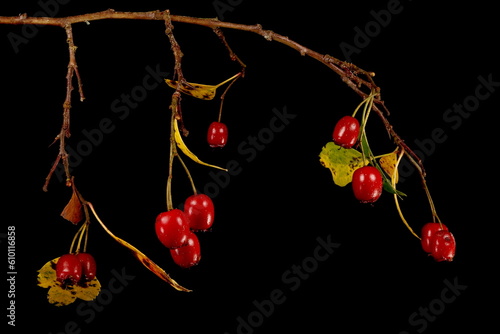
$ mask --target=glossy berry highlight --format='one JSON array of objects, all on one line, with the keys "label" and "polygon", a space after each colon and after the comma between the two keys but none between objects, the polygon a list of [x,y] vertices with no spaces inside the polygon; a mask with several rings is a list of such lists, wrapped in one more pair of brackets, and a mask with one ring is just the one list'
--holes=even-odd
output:
[{"label": "glossy berry highlight", "polygon": [[372,166],[365,166],[355,170],[353,174],[352,183],[352,188],[355,196],[360,202],[365,203],[372,203],[378,200],[382,193],[383,187],[383,180],[380,171],[376,168]]},{"label": "glossy berry highlight", "polygon": [[93,280],[96,276],[96,263],[94,258],[91,254],[87,253],[79,253],[76,255],[81,264],[82,268],[82,279],[89,281]]},{"label": "glossy berry highlight", "polygon": [[227,126],[223,123],[219,122],[212,122],[209,127],[208,130],[207,137],[207,141],[210,147],[219,147],[221,148],[225,146],[227,142],[228,136],[228,130]]},{"label": "glossy berry highlight", "polygon": [[158,238],[164,246],[171,249],[180,247],[186,244],[189,232],[189,221],[184,212],[178,209],[172,209],[172,210],[160,213],[157,217],[155,223],[155,230]]},{"label": "glossy berry highlight", "polygon": [[425,224],[422,228],[421,237],[421,242],[423,250],[431,255],[437,262],[446,261],[452,261],[455,255],[456,249],[456,242],[453,235],[444,224],[433,222]]},{"label": "glossy berry highlight", "polygon": [[360,130],[360,126],[358,120],[351,116],[343,116],[337,123],[334,129],[332,137],[335,144],[344,148],[352,148],[357,142]]},{"label": "glossy berry highlight", "polygon": [[187,198],[184,204],[184,211],[189,220],[190,229],[194,231],[206,231],[212,227],[214,220],[214,206],[212,201],[210,197],[204,194],[196,194]]},{"label": "glossy berry highlight", "polygon": [[456,242],[452,233],[448,231],[441,230],[441,231],[436,232],[433,238],[433,242],[431,251],[431,255],[435,260],[439,262],[444,261],[452,261],[455,255],[456,249]]},{"label": "glossy berry highlight", "polygon": [[60,282],[64,284],[76,284],[80,281],[82,273],[82,266],[80,261],[75,254],[65,254],[60,257],[56,265],[56,279]]},{"label": "glossy berry highlight", "polygon": [[198,238],[193,232],[190,232],[187,238],[187,243],[182,247],[170,250],[172,258],[177,265],[183,268],[189,268],[198,264],[201,258],[201,254],[200,245]]},{"label": "glossy berry highlight", "polygon": [[427,253],[431,253],[431,251],[433,247],[433,239],[436,233],[437,232],[443,230],[447,231],[449,229],[443,224],[442,224],[434,222],[429,222],[431,223],[427,223],[422,227],[421,234],[421,243],[423,250]]}]

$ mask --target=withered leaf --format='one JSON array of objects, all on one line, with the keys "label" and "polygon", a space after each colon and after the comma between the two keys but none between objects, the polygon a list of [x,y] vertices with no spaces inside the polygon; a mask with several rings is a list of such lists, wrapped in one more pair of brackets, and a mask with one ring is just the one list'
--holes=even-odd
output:
[{"label": "withered leaf", "polygon": [[72,195],[70,200],[62,211],[61,216],[65,219],[76,225],[77,224],[83,220],[84,216],[84,214],[82,208],[82,204],[79,198],[76,190],[73,185],[73,190]]}]

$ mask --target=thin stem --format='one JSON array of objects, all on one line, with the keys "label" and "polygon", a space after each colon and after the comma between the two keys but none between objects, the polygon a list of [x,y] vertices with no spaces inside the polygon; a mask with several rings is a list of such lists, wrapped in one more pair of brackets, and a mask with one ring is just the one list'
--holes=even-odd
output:
[{"label": "thin stem", "polygon": [[86,222],[87,227],[85,231],[85,239],[83,248],[83,252],[86,253],[87,251],[88,236],[89,234],[90,221],[88,222]]},{"label": "thin stem", "polygon": [[229,53],[231,61],[237,61],[241,67],[241,72],[243,77],[244,77],[246,65],[236,54],[229,45],[222,31],[219,27],[214,27],[216,28],[213,28],[214,33],[218,36],[221,41],[225,46]]},{"label": "thin stem", "polygon": [[80,227],[73,238],[69,251],[70,254],[73,253],[73,249],[76,241],[78,239],[79,241],[76,249],[75,252],[79,252],[81,239],[81,236],[84,232],[87,227],[87,224],[85,223],[80,226]]},{"label": "thin stem", "polygon": [[427,184],[425,180],[423,180],[423,186],[429,203],[433,219],[433,222],[439,222],[440,225],[442,225],[442,223],[439,217],[438,217],[436,209],[429,190],[427,186]]},{"label": "thin stem", "polygon": [[82,225],[85,226],[83,230],[81,231],[76,250],[76,252],[80,252],[82,239],[84,234],[86,235],[88,232],[88,225],[89,224],[85,223]]},{"label": "thin stem", "polygon": [[368,155],[369,162],[372,163],[375,158],[370,148],[367,137],[366,132],[366,124],[367,124],[370,112],[373,106],[373,99],[376,93],[372,92],[369,96],[362,101],[354,111],[353,118],[362,105],[363,107],[363,111],[361,119],[361,127],[360,131],[361,135],[360,134],[361,142],[361,150],[363,161],[366,161],[366,155]]},{"label": "thin stem", "polygon": [[175,113],[176,112],[172,111],[170,131],[170,138],[169,161],[169,168],[166,190],[166,194],[167,210],[171,211],[174,207],[173,205],[172,194],[172,186],[173,170],[173,166],[175,146],[175,141],[174,134],[175,132],[174,127],[175,117]]},{"label": "thin stem", "polygon": [[226,88],[220,98],[221,101],[220,106],[218,118],[218,122],[221,122],[221,118],[223,106],[223,101],[224,103],[226,93],[228,92],[231,86],[235,83],[237,79],[241,77],[243,75],[242,71],[231,78],[227,80],[220,84],[221,85],[225,83],[230,80],[232,80],[231,82]]},{"label": "thin stem", "polygon": [[177,152],[177,150],[175,150],[175,154],[177,158],[178,158],[186,173],[190,182],[193,192],[196,196],[197,192],[197,190],[195,186],[194,179],[193,179],[189,170],[187,166],[184,162],[180,155]]},{"label": "thin stem", "polygon": [[[408,229],[416,238],[421,239],[413,230],[405,218],[403,214],[399,204],[398,195],[394,193],[394,198],[396,207],[401,219],[405,225]],[[394,168],[393,174],[391,178],[392,180],[392,185],[395,190],[396,188],[396,182],[398,170],[398,167],[401,160],[404,155],[404,150],[402,149],[401,153],[398,158]]]}]

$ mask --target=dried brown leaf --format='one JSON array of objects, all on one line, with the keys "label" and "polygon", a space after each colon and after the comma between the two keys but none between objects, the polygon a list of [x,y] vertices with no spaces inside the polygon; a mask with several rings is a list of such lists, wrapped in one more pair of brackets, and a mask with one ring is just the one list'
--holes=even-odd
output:
[{"label": "dried brown leaf", "polygon": [[84,214],[82,208],[82,204],[77,193],[77,192],[73,186],[73,190],[72,195],[70,200],[63,210],[61,214],[61,216],[75,225],[82,221],[84,217]]}]

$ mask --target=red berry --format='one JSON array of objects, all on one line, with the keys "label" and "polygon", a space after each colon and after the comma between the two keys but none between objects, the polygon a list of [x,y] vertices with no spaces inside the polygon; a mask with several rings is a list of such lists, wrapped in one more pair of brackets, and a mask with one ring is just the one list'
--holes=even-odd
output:
[{"label": "red berry", "polygon": [[80,262],[82,266],[82,278],[88,281],[89,281],[93,280],[96,276],[96,263],[94,258],[91,254],[87,253],[79,253],[76,255]]},{"label": "red berry", "polygon": [[360,125],[357,119],[351,116],[343,116],[337,123],[334,129],[333,134],[333,141],[339,146],[346,148],[352,148],[356,143],[358,138]]},{"label": "red berry", "polygon": [[180,247],[186,244],[188,239],[189,227],[189,221],[184,212],[178,209],[174,209],[169,211],[160,213],[156,218],[155,227],[156,233],[158,238],[164,246],[171,249]]},{"label": "red berry", "polygon": [[381,174],[377,168],[370,166],[365,166],[355,170],[353,174],[352,182],[352,186],[355,197],[362,203],[372,203],[378,200],[382,193],[383,186],[383,182]]},{"label": "red berry", "polygon": [[433,245],[431,251],[431,255],[435,260],[439,262],[444,261],[452,261],[455,255],[456,247],[456,243],[453,235],[450,231],[441,230],[437,231],[432,239],[433,241]]},{"label": "red berry", "polygon": [[75,284],[79,282],[81,278],[82,270],[82,266],[80,261],[75,254],[65,254],[60,257],[56,265],[56,277],[59,282],[64,283],[68,283]]},{"label": "red berry", "polygon": [[223,147],[226,145],[228,136],[228,131],[227,127],[224,123],[218,122],[212,122],[209,127],[207,135],[207,139],[208,143],[211,147]]},{"label": "red berry", "polygon": [[430,253],[433,247],[432,242],[434,240],[432,240],[436,233],[437,232],[442,230],[446,231],[449,229],[443,224],[442,224],[434,222],[432,222],[425,224],[422,228],[421,237],[421,241],[422,247],[425,252]]},{"label": "red berry", "polygon": [[212,225],[214,220],[214,206],[212,201],[210,197],[204,194],[197,194],[191,196],[186,199],[184,206],[184,211],[186,215],[189,219],[190,225],[191,230],[198,231],[205,231],[209,229]]},{"label": "red berry", "polygon": [[201,258],[200,245],[199,241],[197,237],[194,233],[190,232],[187,240],[187,244],[179,248],[169,250],[173,259],[176,264],[183,268],[188,268],[198,264]]}]

